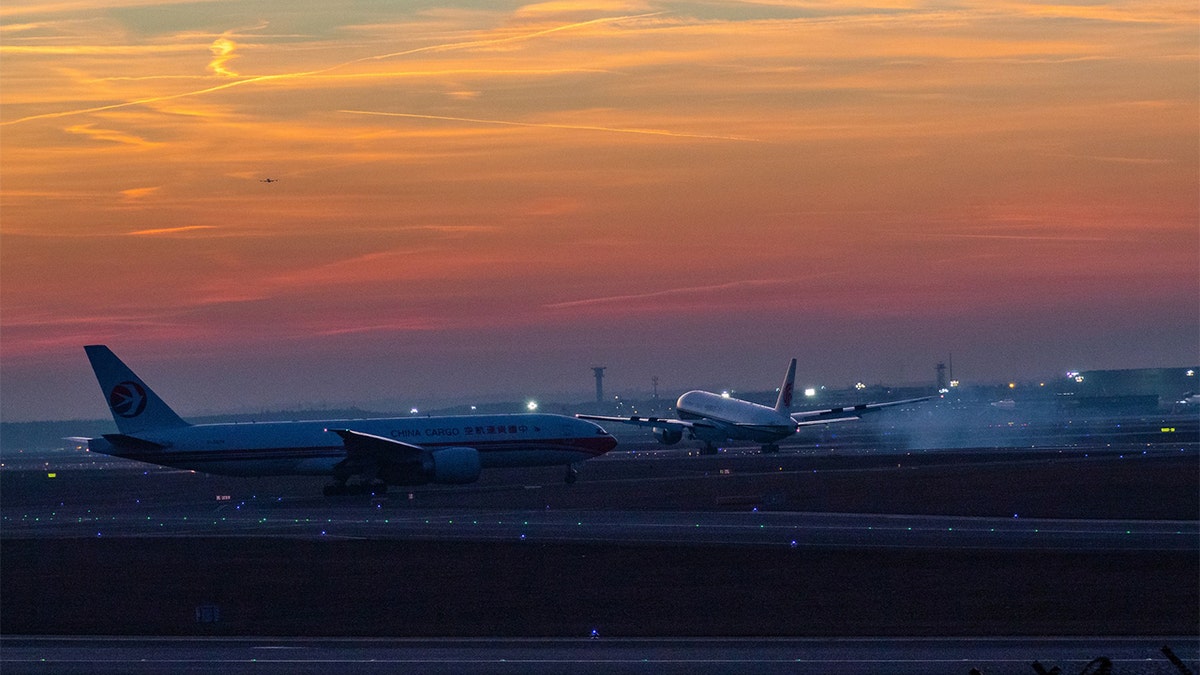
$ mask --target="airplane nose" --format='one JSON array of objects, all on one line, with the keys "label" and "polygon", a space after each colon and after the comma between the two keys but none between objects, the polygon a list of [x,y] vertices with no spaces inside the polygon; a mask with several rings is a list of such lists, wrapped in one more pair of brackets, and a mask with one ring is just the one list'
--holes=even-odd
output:
[{"label": "airplane nose", "polygon": [[605,453],[615,448],[618,444],[617,439],[610,434],[601,430],[604,434],[603,442],[601,452],[601,454]]},{"label": "airplane nose", "polygon": [[618,444],[617,439],[609,433],[601,426],[592,422],[584,420],[575,420],[586,425],[592,429],[592,435],[586,443],[596,455],[601,455],[615,448]]}]

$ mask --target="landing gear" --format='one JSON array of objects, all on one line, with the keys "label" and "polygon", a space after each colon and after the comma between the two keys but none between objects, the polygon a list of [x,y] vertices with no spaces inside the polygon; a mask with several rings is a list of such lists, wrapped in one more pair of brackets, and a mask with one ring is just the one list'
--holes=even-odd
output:
[{"label": "landing gear", "polygon": [[374,496],[381,496],[386,494],[387,490],[387,484],[380,482],[365,482],[350,484],[343,482],[334,482],[323,487],[323,494],[327,497],[357,495],[368,494]]},{"label": "landing gear", "polygon": [[699,451],[701,455],[714,455],[718,453],[718,449],[717,446],[711,443],[705,442]]},{"label": "landing gear", "polygon": [[761,453],[765,454],[778,453],[780,449],[778,445],[773,443],[768,444],[764,444],[761,448]]},{"label": "landing gear", "polygon": [[323,491],[323,495],[326,497],[341,496],[350,494],[350,486],[344,483],[332,483],[324,486]]},{"label": "landing gear", "polygon": [[568,484],[573,484],[577,481],[578,473],[574,466],[568,464],[564,481]]}]

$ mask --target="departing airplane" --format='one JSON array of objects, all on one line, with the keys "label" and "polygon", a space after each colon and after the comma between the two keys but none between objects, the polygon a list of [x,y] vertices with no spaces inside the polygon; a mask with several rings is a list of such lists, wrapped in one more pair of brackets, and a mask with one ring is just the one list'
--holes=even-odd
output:
[{"label": "departing airplane", "polygon": [[880,403],[872,403],[807,411],[791,412],[797,360],[792,358],[774,408],[705,391],[690,391],[681,395],[676,404],[679,419],[651,417],[623,417],[577,414],[580,419],[624,423],[651,428],[660,443],[670,445],[678,443],[686,432],[690,439],[702,441],[704,454],[716,453],[716,443],[728,440],[761,443],[763,453],[778,452],[777,442],[794,434],[802,427],[858,420],[864,414],[890,407],[924,402],[932,397],[925,397]]},{"label": "departing airplane", "polygon": [[192,425],[182,419],[105,345],[84,347],[120,433],[85,440],[90,451],[165,466],[233,476],[319,475],[332,476],[334,482],[325,487],[325,496],[385,492],[387,485],[464,484],[478,480],[482,468],[566,465],[568,484],[576,479],[575,463],[606,453],[617,445],[616,440],[598,425],[558,414],[503,414],[348,420],[207,424]]},{"label": "departing airplane", "polygon": [[267,183],[271,183],[278,182],[278,179],[274,179],[269,177],[268,178],[260,179],[259,183],[260,182]]}]

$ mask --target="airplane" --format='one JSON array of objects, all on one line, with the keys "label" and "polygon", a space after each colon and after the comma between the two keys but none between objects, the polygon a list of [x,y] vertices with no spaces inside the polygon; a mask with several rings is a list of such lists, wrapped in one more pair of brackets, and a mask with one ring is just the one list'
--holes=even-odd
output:
[{"label": "airplane", "polygon": [[278,182],[278,179],[274,179],[269,177],[268,178],[260,179],[259,182],[267,183],[271,183]]},{"label": "airplane", "polygon": [[283,422],[196,424],[185,422],[140,378],[105,345],[91,345],[84,348],[120,433],[77,439],[93,452],[164,466],[233,476],[270,476],[293,475],[332,476],[333,482],[325,486],[324,496],[385,493],[388,485],[465,484],[477,481],[483,468],[566,465],[566,482],[574,483],[577,473],[574,464],[604,454],[616,446],[617,441],[597,424],[560,415],[534,413]]},{"label": "airplane", "polygon": [[763,453],[779,452],[777,442],[798,432],[801,427],[859,420],[862,415],[889,407],[921,403],[933,397],[927,397],[796,412],[791,411],[797,359],[792,358],[774,408],[735,398],[699,390],[686,392],[675,402],[679,419],[652,417],[624,417],[576,414],[579,419],[609,422],[618,422],[651,428],[658,441],[666,446],[678,443],[687,432],[689,439],[703,441],[702,454],[715,454],[717,443],[729,440],[759,443]]}]

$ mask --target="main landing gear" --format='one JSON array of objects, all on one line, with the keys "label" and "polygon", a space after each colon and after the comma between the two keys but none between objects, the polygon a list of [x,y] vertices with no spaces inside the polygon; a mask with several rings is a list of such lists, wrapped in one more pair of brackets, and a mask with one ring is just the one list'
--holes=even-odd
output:
[{"label": "main landing gear", "polygon": [[761,453],[765,454],[778,453],[780,449],[778,445],[773,443],[768,444],[761,445]]},{"label": "main landing gear", "polygon": [[578,472],[574,465],[569,464],[567,467],[565,477],[564,479],[567,484],[574,484],[578,477]]},{"label": "main landing gear", "polygon": [[387,490],[387,484],[380,482],[364,482],[349,484],[343,481],[329,484],[323,487],[323,493],[325,497],[371,494],[373,496],[380,496],[386,494]]}]

